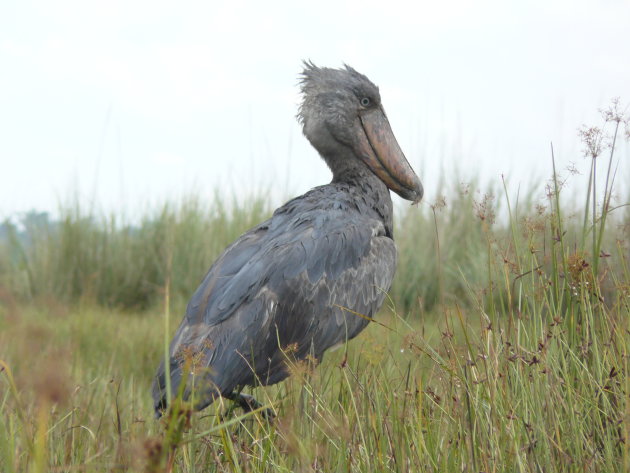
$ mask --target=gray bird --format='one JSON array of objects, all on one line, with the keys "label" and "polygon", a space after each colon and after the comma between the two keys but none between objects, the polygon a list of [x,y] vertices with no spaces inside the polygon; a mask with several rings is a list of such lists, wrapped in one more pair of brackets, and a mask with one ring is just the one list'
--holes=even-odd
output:
[{"label": "gray bird", "polygon": [[[332,171],[332,183],[315,188],[278,208],[270,219],[253,228],[227,247],[211,267],[188,304],[185,316],[170,345],[169,368],[171,398],[179,392],[198,409],[203,409],[220,396],[236,401],[248,411],[260,406],[252,397],[239,393],[244,386],[274,384],[288,377],[287,359],[304,360],[308,355],[319,361],[327,349],[353,338],[363,330],[380,307],[393,279],[396,266],[396,252],[393,236],[392,203],[388,188],[407,200],[420,202],[424,189],[396,141],[382,106],[378,88],[365,76],[348,66],[340,69],[320,68],[307,61],[301,76],[300,85],[303,99],[298,116],[304,134]],[[167,406],[167,377],[164,362],[159,367],[152,389],[155,409],[158,417]]]}]

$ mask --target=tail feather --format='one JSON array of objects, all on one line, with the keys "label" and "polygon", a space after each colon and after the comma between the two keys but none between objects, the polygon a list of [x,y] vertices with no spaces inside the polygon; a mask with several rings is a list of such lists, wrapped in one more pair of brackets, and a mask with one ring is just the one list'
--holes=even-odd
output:
[{"label": "tail feather", "polygon": [[[174,399],[179,396],[185,401],[192,402],[193,406],[196,410],[201,410],[209,405],[224,392],[214,381],[210,373],[195,373],[191,372],[184,376],[184,367],[174,358],[170,358],[170,399]],[[155,416],[159,418],[168,406],[168,385],[164,365],[164,361],[160,365],[152,386],[152,395],[154,403]]]}]

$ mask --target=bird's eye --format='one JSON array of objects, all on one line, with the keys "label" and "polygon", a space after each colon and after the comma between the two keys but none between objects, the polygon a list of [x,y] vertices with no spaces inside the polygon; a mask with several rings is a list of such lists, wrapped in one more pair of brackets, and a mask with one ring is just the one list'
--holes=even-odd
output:
[{"label": "bird's eye", "polygon": [[369,97],[363,97],[360,101],[361,105],[364,107],[368,107],[371,103],[371,101]]}]

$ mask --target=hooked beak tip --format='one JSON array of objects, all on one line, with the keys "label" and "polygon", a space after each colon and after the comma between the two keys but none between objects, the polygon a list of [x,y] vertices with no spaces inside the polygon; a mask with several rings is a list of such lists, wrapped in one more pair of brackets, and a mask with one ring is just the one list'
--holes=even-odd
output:
[{"label": "hooked beak tip", "polygon": [[414,184],[413,182],[413,187],[403,187],[395,191],[398,194],[405,199],[411,201],[412,205],[416,205],[422,200],[424,193],[424,189],[419,179],[416,175]]},{"label": "hooked beak tip", "polygon": [[417,197],[418,198],[414,199],[413,203],[417,204],[422,200],[424,193],[424,189],[421,183],[418,183],[418,188],[416,191]]}]

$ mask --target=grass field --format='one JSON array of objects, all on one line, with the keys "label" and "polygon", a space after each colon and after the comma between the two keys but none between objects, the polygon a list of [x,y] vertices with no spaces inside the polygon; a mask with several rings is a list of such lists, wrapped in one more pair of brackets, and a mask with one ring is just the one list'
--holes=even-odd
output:
[{"label": "grass field", "polygon": [[[278,386],[254,389],[256,397],[278,413],[273,423],[254,413],[246,414],[218,402],[197,415],[181,406],[159,421],[153,419],[149,390],[152,376],[163,354],[166,326],[171,332],[179,322],[186,300],[215,256],[236,236],[269,214],[270,206],[264,196],[242,207],[218,198],[207,206],[193,198],[149,212],[133,225],[115,216],[97,216],[72,203],[63,207],[60,222],[30,221],[8,227],[8,236],[0,244],[0,472],[132,471],[149,472],[401,471],[470,472],[630,471],[629,349],[630,345],[630,196],[614,191],[615,149],[596,146],[598,134],[584,130],[592,177],[577,207],[564,197],[560,174],[527,195],[546,194],[546,198],[513,199],[501,182],[495,189],[451,188],[430,198],[427,206],[397,211],[398,273],[388,301],[375,322],[355,340],[327,355],[319,367],[287,361],[294,376]],[[610,131],[624,123],[604,114]]]}]

